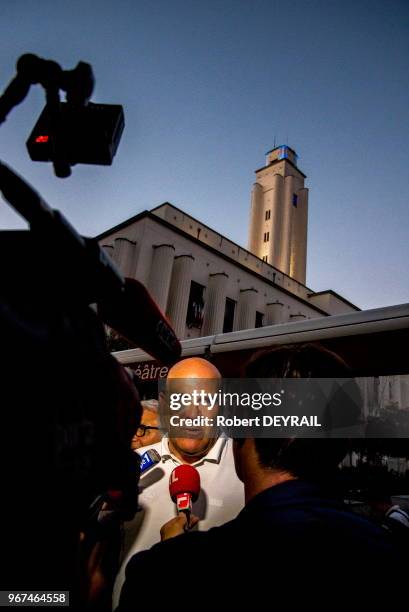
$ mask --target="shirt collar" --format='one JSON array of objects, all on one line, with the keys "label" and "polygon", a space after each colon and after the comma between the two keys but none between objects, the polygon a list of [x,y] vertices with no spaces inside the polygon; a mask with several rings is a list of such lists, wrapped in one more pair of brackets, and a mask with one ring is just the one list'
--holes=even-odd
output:
[{"label": "shirt collar", "polygon": [[401,509],[399,505],[392,505],[387,511],[385,514],[386,518],[387,517],[392,513],[397,511],[401,511]]},{"label": "shirt collar", "polygon": [[[225,446],[227,442],[227,438],[221,434],[205,456],[202,457],[191,465],[196,466],[200,465],[205,462],[209,462],[219,464],[221,460],[223,451]],[[167,436],[163,436],[161,443],[161,458],[163,463],[170,459],[174,462],[179,464],[182,462],[169,450],[169,440]]]}]

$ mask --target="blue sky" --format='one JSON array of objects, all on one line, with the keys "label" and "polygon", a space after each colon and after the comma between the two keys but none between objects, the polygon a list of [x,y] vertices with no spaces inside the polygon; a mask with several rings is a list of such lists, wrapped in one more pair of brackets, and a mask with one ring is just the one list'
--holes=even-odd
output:
[{"label": "blue sky", "polygon": [[[34,86],[25,102],[13,111],[2,128],[1,157],[28,180],[84,234],[94,235],[145,209],[169,201],[246,247],[250,194],[255,170],[264,165],[264,154],[276,144],[287,143],[299,153],[299,167],[307,174],[310,191],[307,284],[316,291],[332,288],[364,309],[409,301],[408,112],[408,63],[409,5],[403,0],[321,1],[227,0],[79,2],[2,0],[0,72],[1,87],[5,87],[13,75],[16,59],[27,51],[57,61],[66,69],[73,68],[80,59],[92,63],[96,79],[93,101],[123,104],[127,124],[113,167],[74,166],[70,179],[55,179],[50,165],[30,162],[24,144],[44,104],[43,92]],[[0,227],[12,228],[24,225],[4,203],[0,208]]]}]

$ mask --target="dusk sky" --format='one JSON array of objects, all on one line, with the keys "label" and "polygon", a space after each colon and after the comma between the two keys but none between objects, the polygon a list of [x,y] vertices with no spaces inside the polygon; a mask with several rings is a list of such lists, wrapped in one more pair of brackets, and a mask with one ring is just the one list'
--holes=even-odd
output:
[{"label": "dusk sky", "polygon": [[[316,291],[333,289],[363,309],[409,302],[408,111],[408,75],[409,3],[404,0],[295,0],[291,2],[271,0],[126,0],[90,2],[73,0],[1,0],[0,89],[4,89],[14,75],[16,61],[22,53],[31,52],[60,63],[64,69],[72,69],[80,59],[91,63],[97,81],[92,101],[124,105],[126,127],[112,167],[75,166],[69,179],[56,179],[50,164],[31,163],[24,144],[44,104],[44,93],[37,85],[2,127],[1,159],[22,175],[83,234],[95,235],[145,209],[149,209],[167,200],[246,248],[251,186],[255,179],[254,171],[264,165],[266,152],[276,144],[289,144],[299,155],[299,168],[308,176],[309,202],[307,285]],[[0,228],[25,227],[3,201],[0,207]]]}]

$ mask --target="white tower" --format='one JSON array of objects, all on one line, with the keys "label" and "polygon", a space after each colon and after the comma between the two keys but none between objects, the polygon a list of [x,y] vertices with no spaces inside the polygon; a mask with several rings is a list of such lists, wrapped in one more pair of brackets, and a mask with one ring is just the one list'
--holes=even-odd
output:
[{"label": "white tower", "polygon": [[308,189],[304,187],[304,180],[306,176],[297,168],[297,154],[287,145],[282,145],[273,149],[267,153],[266,166],[256,171],[256,180],[252,192],[248,250],[291,277],[304,284],[306,280],[306,260],[308,209]]}]

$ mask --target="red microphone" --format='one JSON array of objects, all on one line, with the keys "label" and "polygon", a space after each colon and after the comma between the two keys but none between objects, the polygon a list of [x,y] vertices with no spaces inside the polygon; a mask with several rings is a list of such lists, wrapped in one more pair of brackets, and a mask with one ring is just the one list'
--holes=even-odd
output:
[{"label": "red microphone", "polygon": [[189,518],[190,513],[192,509],[192,503],[197,500],[200,492],[200,476],[198,471],[193,466],[187,465],[180,465],[175,468],[170,475],[169,488],[170,495],[174,503],[176,503],[178,512],[185,512]]}]

